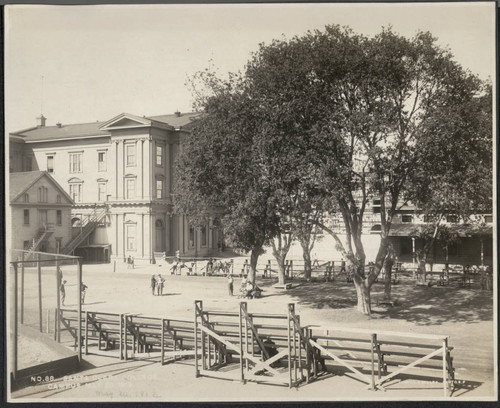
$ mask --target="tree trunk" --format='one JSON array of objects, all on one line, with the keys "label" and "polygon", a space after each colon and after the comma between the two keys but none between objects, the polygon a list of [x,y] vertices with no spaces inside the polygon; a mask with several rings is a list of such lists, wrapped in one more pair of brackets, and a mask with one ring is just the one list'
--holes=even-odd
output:
[{"label": "tree trunk", "polygon": [[262,252],[262,247],[254,247],[251,252],[250,257],[250,266],[249,271],[247,277],[248,281],[255,283],[256,273],[256,268],[258,260],[259,257]]},{"label": "tree trunk", "polygon": [[278,283],[280,284],[284,284],[285,282],[285,264],[284,266],[285,261],[284,257],[277,256],[276,258],[278,266]]},{"label": "tree trunk", "polygon": [[371,307],[370,288],[366,285],[366,281],[360,278],[356,273],[354,276],[354,282],[356,290],[357,296],[357,310],[362,313],[366,315],[371,315]]},{"label": "tree trunk", "polygon": [[310,280],[312,271],[311,253],[310,248],[308,243],[304,243],[301,241],[300,243],[302,247],[303,251],[304,269],[304,276],[306,280]]},{"label": "tree trunk", "polygon": [[392,269],[394,261],[393,257],[389,255],[388,255],[384,263],[385,278],[384,293],[384,299],[386,300],[390,300],[391,298],[392,280]]}]

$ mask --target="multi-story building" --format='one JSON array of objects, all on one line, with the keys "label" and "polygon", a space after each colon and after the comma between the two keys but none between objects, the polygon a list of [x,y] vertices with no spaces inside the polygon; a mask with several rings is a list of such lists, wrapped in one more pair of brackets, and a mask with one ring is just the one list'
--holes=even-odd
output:
[{"label": "multi-story building", "polygon": [[173,254],[177,252],[187,256],[200,256],[209,254],[219,246],[219,232],[210,219],[202,228],[192,227],[185,216],[173,213],[171,196],[175,175],[175,161],[181,147],[182,138],[189,132],[189,125],[198,114],[177,112],[171,115],[143,117],[123,113],[105,122],[46,126],[46,119],[41,115],[37,126],[10,134],[10,171],[46,171],[62,186],[73,200],[72,221],[75,239],[63,252],[84,256],[87,261],[107,261],[111,259],[124,259],[131,255],[136,261],[154,262],[155,253]]},{"label": "multi-story building", "polygon": [[72,200],[56,181],[45,171],[23,172],[11,173],[9,178],[10,186],[9,194],[11,223],[10,245],[11,249],[21,249],[32,251],[52,252],[59,253],[62,249],[72,238],[71,216]]}]

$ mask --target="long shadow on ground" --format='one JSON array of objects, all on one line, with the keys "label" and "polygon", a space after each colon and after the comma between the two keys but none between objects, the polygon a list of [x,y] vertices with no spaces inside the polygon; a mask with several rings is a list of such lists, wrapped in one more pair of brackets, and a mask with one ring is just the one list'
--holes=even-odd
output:
[{"label": "long shadow on ground", "polygon": [[[379,319],[400,319],[420,325],[440,325],[446,323],[477,323],[481,321],[493,321],[493,304],[492,291],[487,291],[476,288],[462,288],[447,286],[420,287],[409,282],[392,286],[392,297],[397,300],[396,306],[386,309],[376,308],[376,299],[383,297],[383,285],[379,283],[374,284],[371,294],[373,311],[372,318]],[[286,292],[296,298],[298,303],[308,307],[322,309],[326,308],[337,309],[353,308],[357,305],[356,292],[353,284],[337,280],[333,282],[320,282],[302,283]]]}]

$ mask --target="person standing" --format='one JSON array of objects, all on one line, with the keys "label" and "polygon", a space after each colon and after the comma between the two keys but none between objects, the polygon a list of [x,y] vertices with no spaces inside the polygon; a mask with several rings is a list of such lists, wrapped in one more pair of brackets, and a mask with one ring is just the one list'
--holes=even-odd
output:
[{"label": "person standing", "polygon": [[60,286],[60,290],[61,302],[64,307],[65,304],[65,295],[66,297],[65,289],[65,285],[67,281],[65,280],[61,282]]},{"label": "person standing", "polygon": [[81,285],[81,303],[84,304],[85,302],[85,298],[87,290],[88,287],[82,282]]},{"label": "person standing", "polygon": [[155,295],[156,281],[156,276],[153,274],[151,278],[151,284],[152,294]]},{"label": "person standing", "polygon": [[158,296],[162,296],[163,292],[163,290],[165,279],[162,278],[161,274],[160,273],[157,278],[156,284],[157,288],[157,292]]},{"label": "person standing", "polygon": [[229,273],[228,276],[228,291],[230,296],[233,296],[233,279],[231,275]]}]

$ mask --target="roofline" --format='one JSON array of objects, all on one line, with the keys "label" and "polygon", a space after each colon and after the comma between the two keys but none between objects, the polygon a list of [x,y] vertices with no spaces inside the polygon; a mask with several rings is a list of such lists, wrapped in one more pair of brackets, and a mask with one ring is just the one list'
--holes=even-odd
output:
[{"label": "roofline", "polygon": [[[72,199],[52,176],[46,171],[41,171],[39,176],[32,181],[29,185],[16,196],[12,199],[11,198],[10,203],[17,200],[21,195],[22,195],[32,186],[39,180],[44,176],[47,176],[52,183],[56,186],[58,187],[58,188],[69,201],[71,206],[75,205]],[[10,173],[13,174],[17,174],[15,173]]]},{"label": "roofline", "polygon": [[106,134],[92,135],[94,134],[88,135],[74,136],[55,139],[50,139],[30,140],[25,140],[25,143],[37,143],[46,142],[61,141],[74,140],[85,139],[96,138],[105,137],[109,137],[112,135],[108,133],[104,133]]}]

